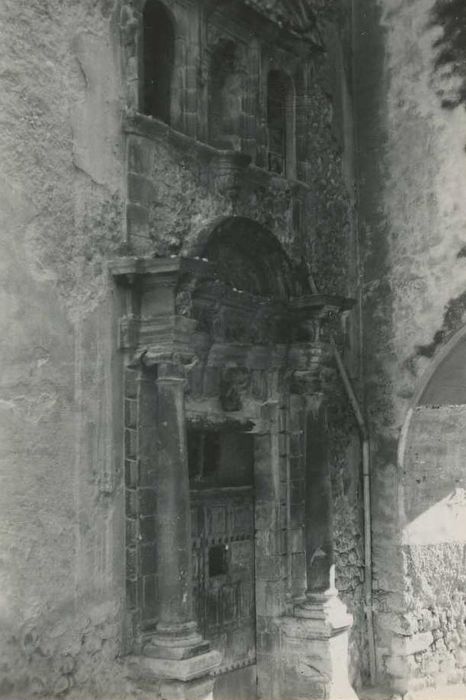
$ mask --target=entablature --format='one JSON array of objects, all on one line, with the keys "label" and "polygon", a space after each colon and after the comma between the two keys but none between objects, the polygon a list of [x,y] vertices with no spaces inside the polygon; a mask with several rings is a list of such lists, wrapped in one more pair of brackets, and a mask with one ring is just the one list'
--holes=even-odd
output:
[{"label": "entablature", "polygon": [[118,284],[128,289],[130,300],[127,312],[119,319],[119,348],[129,354],[131,364],[156,365],[173,359],[189,366],[198,361],[209,367],[241,367],[251,370],[274,370],[286,368],[291,371],[305,371],[315,368],[321,363],[327,338],[321,333],[328,320],[351,308],[354,302],[342,296],[319,294],[306,294],[285,299],[266,296],[231,287],[222,280],[214,262],[200,258],[174,256],[167,258],[121,258],[109,264],[110,271]]}]

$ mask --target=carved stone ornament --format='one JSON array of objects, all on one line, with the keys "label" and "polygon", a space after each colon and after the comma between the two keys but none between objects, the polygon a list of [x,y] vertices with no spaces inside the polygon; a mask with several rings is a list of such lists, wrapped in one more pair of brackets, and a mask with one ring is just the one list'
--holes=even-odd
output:
[{"label": "carved stone ornament", "polygon": [[[176,362],[187,371],[193,368],[199,355],[218,366],[252,367],[251,362],[258,368],[276,367],[294,372],[293,389],[302,392],[319,391],[321,369],[325,365],[326,343],[321,342],[321,328],[331,316],[351,307],[353,301],[337,296],[309,294],[282,300],[234,287],[235,276],[227,283],[218,276],[215,262],[200,258],[171,257],[167,258],[121,258],[110,265],[115,280],[129,291],[129,305],[119,324],[119,346],[129,354],[129,366],[142,364],[147,367],[166,362]],[[226,410],[239,410],[244,392],[244,378],[240,378],[241,373],[232,372],[222,379],[221,401]],[[253,288],[260,282],[248,277]],[[222,272],[231,273],[224,266]]]}]

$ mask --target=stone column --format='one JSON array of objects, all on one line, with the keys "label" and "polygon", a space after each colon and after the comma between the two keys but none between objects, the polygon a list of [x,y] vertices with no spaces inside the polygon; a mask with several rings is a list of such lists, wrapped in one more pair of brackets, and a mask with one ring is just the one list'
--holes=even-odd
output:
[{"label": "stone column", "polygon": [[193,620],[192,595],[192,555],[190,499],[186,444],[186,435],[184,405],[185,380],[182,369],[172,364],[159,364],[156,382],[157,388],[157,460],[156,501],[157,563],[160,614],[155,636],[145,650],[150,655],[165,658],[181,659],[206,651],[209,646],[197,633],[196,624]]},{"label": "stone column", "polygon": [[294,374],[294,391],[301,395],[305,412],[305,519],[304,524],[307,586],[305,600],[294,606],[293,616],[283,618],[281,625],[284,663],[284,686],[290,698],[308,697],[313,699],[340,700],[350,700],[357,697],[349,682],[348,673],[348,632],[353,621],[339,597],[335,585],[332,516],[332,497],[328,453],[328,436],[325,398],[320,385],[319,376],[322,353],[317,346],[311,348],[308,354],[307,369],[303,367]]},{"label": "stone column", "polygon": [[352,617],[339,597],[335,584],[335,574],[333,532],[333,514],[332,493],[328,453],[328,436],[326,403],[315,369],[311,372],[301,374],[301,387],[305,404],[305,491],[306,495],[305,518],[306,572],[307,579],[306,600],[295,607],[294,615],[307,623],[298,625],[304,644],[308,643],[314,659],[313,665],[326,681],[325,697],[331,700],[349,700],[357,697],[348,679],[348,633],[352,623]]},{"label": "stone column", "polygon": [[172,363],[158,364],[157,380],[157,424],[154,428],[154,437],[157,441],[156,492],[156,540],[160,614],[155,633],[145,646],[143,652],[144,656],[138,658],[139,671],[155,679],[165,679],[163,697],[188,697],[188,693],[208,697],[213,685],[206,680],[209,673],[217,667],[221,660],[218,652],[209,650],[209,643],[198,634],[196,623],[193,618],[192,593],[192,554],[190,498],[186,443],[186,431],[184,402],[185,380],[183,367]]},{"label": "stone column", "polygon": [[305,396],[305,477],[306,492],[305,515],[306,570],[307,582],[307,598],[328,592],[336,593],[334,575],[333,516],[331,485],[328,464],[328,438],[325,400],[322,393]]}]

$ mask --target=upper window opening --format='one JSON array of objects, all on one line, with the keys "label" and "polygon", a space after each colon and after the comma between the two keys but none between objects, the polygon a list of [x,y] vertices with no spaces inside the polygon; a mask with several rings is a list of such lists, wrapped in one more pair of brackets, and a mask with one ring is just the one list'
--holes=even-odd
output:
[{"label": "upper window opening", "polygon": [[293,121],[294,117],[293,102],[293,93],[291,81],[285,74],[277,70],[273,70],[268,73],[267,90],[267,118],[269,146],[268,151],[268,170],[280,174],[291,175],[293,168],[294,134]]},{"label": "upper window opening", "polygon": [[143,112],[158,119],[170,124],[171,88],[173,74],[175,34],[172,20],[168,12],[162,3],[152,0],[147,0],[144,8],[143,17]]},{"label": "upper window opening", "polygon": [[226,41],[217,46],[211,55],[210,70],[209,113],[209,130],[211,143],[219,148],[240,150],[240,123],[242,108],[242,77],[239,66],[237,45],[231,41]]}]

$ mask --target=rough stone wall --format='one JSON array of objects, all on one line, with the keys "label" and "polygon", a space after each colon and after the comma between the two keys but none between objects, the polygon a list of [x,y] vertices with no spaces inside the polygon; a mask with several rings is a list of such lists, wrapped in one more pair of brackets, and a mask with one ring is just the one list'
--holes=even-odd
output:
[{"label": "rough stone wall", "polygon": [[[137,134],[125,135],[122,122],[125,103],[121,72],[119,6],[108,1],[4,0],[0,8],[3,124],[0,137],[2,308],[2,354],[0,534],[0,694],[59,694],[84,692],[110,696],[129,690],[116,656],[122,652],[125,605],[125,537],[123,477],[123,374],[116,348],[115,320],[120,311],[106,272],[106,261],[123,253],[170,254],[188,246],[194,231],[227,213],[252,217],[274,232],[294,259],[307,259],[320,290],[355,294],[355,248],[353,228],[350,98],[340,70],[345,61],[336,31],[328,29],[328,51],[316,59],[309,117],[312,130],[308,187],[272,178],[251,167],[248,182],[239,182],[234,200],[210,176],[194,144],[179,148],[180,139],[169,137],[150,139]],[[356,613],[359,564],[355,560],[361,533],[349,534],[343,523],[358,521],[355,487],[340,488],[339,476],[336,480],[339,582],[350,592],[347,602]],[[352,440],[344,432],[334,436],[344,457],[335,457],[341,477],[349,463]],[[357,323],[351,330],[350,362],[357,366]]]},{"label": "rough stone wall", "polygon": [[[406,526],[404,510],[415,486],[407,482],[409,466],[399,464],[397,453],[400,431],[424,371],[452,330],[462,325],[464,312],[464,260],[462,256],[466,218],[465,181],[465,152],[466,115],[460,101],[446,105],[441,92],[457,94],[461,64],[438,61],[443,48],[452,38],[451,28],[439,8],[454,10],[455,3],[435,3],[431,0],[418,0],[408,3],[395,0],[381,0],[375,3],[362,0],[356,3],[355,30],[355,91],[357,134],[358,195],[361,249],[364,256],[364,365],[366,404],[370,415],[373,461],[374,588],[375,592],[379,678],[404,691],[422,666],[419,655],[407,653],[401,663],[396,635],[412,635],[405,616],[411,614],[415,605],[407,565],[427,580],[434,575],[429,557],[420,555],[420,550],[402,549],[402,539]],[[431,674],[416,682],[433,682]],[[440,467],[451,477],[448,462]]]}]

